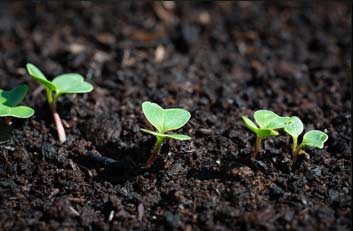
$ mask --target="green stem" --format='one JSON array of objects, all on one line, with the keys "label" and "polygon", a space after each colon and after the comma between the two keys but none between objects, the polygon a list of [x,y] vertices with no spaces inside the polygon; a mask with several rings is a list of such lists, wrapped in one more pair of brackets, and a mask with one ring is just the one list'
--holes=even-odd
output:
[{"label": "green stem", "polygon": [[305,145],[301,144],[299,146],[294,149],[292,159],[293,162],[296,162],[299,152],[303,147]]},{"label": "green stem", "polygon": [[148,169],[151,167],[157,156],[160,151],[163,140],[164,142],[164,137],[156,137],[157,139],[154,147],[150,156],[147,161],[145,165],[145,168]]},{"label": "green stem", "polygon": [[297,147],[297,137],[292,136],[293,143],[292,144],[292,153],[294,153]]},{"label": "green stem", "polygon": [[258,154],[261,147],[262,137],[258,136],[257,136],[256,140],[255,149],[251,156],[252,159],[256,159],[257,154]]},{"label": "green stem", "polygon": [[52,91],[51,91],[47,89],[46,90],[46,91],[48,102],[52,110],[53,110],[53,106],[55,109],[55,106],[53,104],[53,100]]}]

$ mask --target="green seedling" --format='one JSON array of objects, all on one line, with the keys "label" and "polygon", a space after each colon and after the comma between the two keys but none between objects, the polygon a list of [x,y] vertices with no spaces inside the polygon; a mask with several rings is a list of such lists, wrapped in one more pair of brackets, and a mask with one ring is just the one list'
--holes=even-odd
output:
[{"label": "green seedling", "polygon": [[303,149],[305,146],[310,147],[322,149],[324,145],[328,138],[327,134],[321,131],[317,130],[313,130],[309,131],[304,134],[302,142],[298,146],[298,139],[299,135],[303,132],[304,128],[302,121],[297,117],[293,116],[288,118],[287,124],[284,128],[284,131],[289,134],[292,138],[293,143],[292,144],[292,154],[293,162],[295,162],[298,156],[299,155],[303,154],[307,158],[309,158],[309,156]]},{"label": "green seedling", "polygon": [[160,151],[161,146],[164,140],[168,138],[179,140],[189,140],[192,138],[188,136],[180,134],[168,134],[165,132],[178,129],[184,126],[188,122],[192,115],[187,111],[183,109],[176,108],[168,109],[164,109],[155,103],[147,102],[142,103],[142,109],[144,114],[146,118],[158,131],[153,131],[145,129],[140,130],[144,132],[152,135],[156,137],[156,142],[151,154],[149,158],[146,163],[145,168],[147,169],[151,167],[157,156]]},{"label": "green seedling", "polygon": [[75,73],[69,73],[60,75],[56,77],[50,82],[41,71],[34,65],[30,63],[26,65],[28,71],[31,76],[42,84],[46,88],[47,99],[52,111],[55,124],[57,129],[60,142],[63,143],[66,141],[66,136],[64,128],[56,107],[59,96],[64,94],[85,93],[91,92],[93,90],[93,86],[89,83],[85,81],[83,77],[79,74]]},{"label": "green seedling", "polygon": [[5,91],[1,89],[0,90],[0,117],[5,117],[5,121],[6,125],[10,126],[11,124],[11,117],[22,118],[27,118],[31,117],[34,113],[33,109],[27,106],[18,106],[22,101],[26,95],[28,91],[28,89],[27,85],[20,85],[9,91]]},{"label": "green seedling", "polygon": [[259,110],[254,113],[254,116],[256,124],[245,116],[241,116],[247,128],[256,134],[256,140],[255,149],[252,154],[250,158],[255,159],[261,147],[261,143],[263,139],[263,138],[267,137],[276,136],[279,134],[275,129],[279,129],[284,127],[286,124],[288,118],[286,117],[282,117],[271,111],[267,110]]}]

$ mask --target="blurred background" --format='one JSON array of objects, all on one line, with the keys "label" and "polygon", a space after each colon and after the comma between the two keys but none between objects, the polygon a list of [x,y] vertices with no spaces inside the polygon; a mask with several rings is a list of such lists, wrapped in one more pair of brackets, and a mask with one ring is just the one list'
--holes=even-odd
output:
[{"label": "blurred background", "polygon": [[[70,230],[238,230],[351,230],[351,39],[352,4],[347,1],[328,2],[290,1],[237,2],[227,1],[0,1],[0,89],[9,89],[21,83],[27,83],[31,90],[24,103],[37,109],[32,119],[15,121],[14,139],[0,150],[0,230],[21,230],[29,227],[36,230],[53,230],[65,227]],[[140,107],[144,100],[154,101],[165,107],[182,107],[192,112],[192,119],[180,132],[194,137],[190,142],[169,142],[152,172],[124,177],[113,171],[106,175],[101,168],[92,168],[80,160],[87,150],[95,150],[116,160],[129,159],[142,164],[154,139],[140,133],[139,128],[148,126]],[[245,127],[240,118],[241,114],[251,116],[257,109],[270,109],[281,115],[296,115],[302,119],[307,129],[319,129],[328,133],[330,137],[324,150],[311,150],[312,158],[304,163],[298,173],[291,173],[288,137],[282,136],[275,140],[269,139],[264,146],[264,154],[256,168],[243,161],[251,152],[255,137]],[[27,73],[25,66],[27,62],[35,64],[50,78],[65,72],[79,72],[96,87],[92,94],[61,97],[58,109],[62,117],[70,126],[68,133],[69,141],[64,145],[58,145],[43,89]],[[120,178],[117,184],[113,177]]]}]

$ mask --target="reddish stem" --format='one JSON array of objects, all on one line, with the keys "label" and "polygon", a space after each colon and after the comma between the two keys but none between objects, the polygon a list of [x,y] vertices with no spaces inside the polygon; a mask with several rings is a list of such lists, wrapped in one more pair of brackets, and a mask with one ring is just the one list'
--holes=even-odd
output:
[{"label": "reddish stem", "polygon": [[145,165],[145,168],[148,169],[151,167],[157,157],[157,156],[160,151],[161,146],[164,139],[159,137],[157,137],[157,140],[155,145],[150,156]]},{"label": "reddish stem", "polygon": [[256,159],[257,154],[258,154],[261,147],[261,145],[262,137],[257,136],[256,140],[255,149],[251,155],[251,159],[254,160]]},{"label": "reddish stem", "polygon": [[66,136],[65,132],[61,119],[59,115],[56,111],[53,111],[53,117],[57,130],[60,142],[63,143],[66,141]]}]

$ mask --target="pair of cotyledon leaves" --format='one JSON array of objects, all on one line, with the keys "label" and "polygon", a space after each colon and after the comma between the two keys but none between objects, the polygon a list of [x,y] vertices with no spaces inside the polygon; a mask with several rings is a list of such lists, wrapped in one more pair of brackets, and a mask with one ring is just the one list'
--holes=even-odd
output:
[{"label": "pair of cotyledon leaves", "polygon": [[85,93],[93,91],[93,86],[89,83],[85,81],[83,77],[79,74],[75,73],[68,73],[60,75],[56,77],[50,82],[41,71],[37,67],[32,64],[27,64],[26,66],[29,73],[32,77],[38,81],[50,92],[55,92],[57,96],[64,94],[81,93]]},{"label": "pair of cotyledon leaves", "polygon": [[165,132],[178,129],[182,127],[190,120],[191,114],[187,111],[183,109],[176,108],[168,109],[164,109],[155,103],[147,102],[142,103],[142,109],[145,116],[148,121],[156,128],[158,132],[153,131],[146,129],[141,129],[142,131],[161,138],[170,138],[180,140],[189,140],[192,138],[188,136],[180,134],[166,134]]},{"label": "pair of cotyledon leaves", "polygon": [[28,87],[25,85],[20,85],[9,91],[5,91],[1,89],[0,90],[0,117],[7,116],[19,118],[27,118],[33,115],[35,111],[31,108],[26,106],[16,106],[23,100],[26,95],[28,91]]},{"label": "pair of cotyledon leaves", "polygon": [[[57,97],[63,94],[76,93],[85,93],[89,92],[93,90],[93,86],[87,82],[85,82],[83,77],[79,74],[73,73],[69,73],[60,75],[54,78],[53,81],[49,81],[41,71],[37,67],[32,64],[27,64],[27,69],[29,73],[32,77],[40,82],[50,93],[55,92]],[[0,89],[0,116],[8,116],[20,118],[27,118],[33,115],[34,111],[32,108],[24,106],[17,106],[23,99],[27,93],[28,89],[27,85],[21,85],[9,91],[5,91]]]},{"label": "pair of cotyledon leaves", "polygon": [[[282,117],[271,111],[265,110],[259,110],[254,113],[255,123],[256,121],[257,125],[248,118],[244,116],[242,118],[244,122],[249,129],[255,133],[260,137],[275,136],[279,133],[274,129],[279,129],[283,128],[288,134],[296,139],[299,135],[303,132],[304,128],[303,124],[299,118],[295,116],[289,117]],[[302,146],[309,146],[319,148],[323,148],[323,144],[329,137],[323,132],[316,130],[311,130],[304,134],[302,144]]]}]

